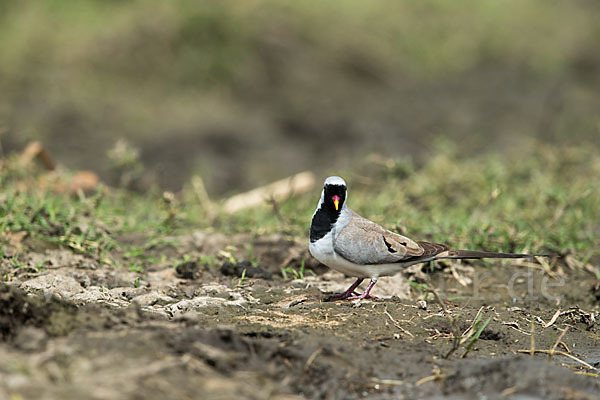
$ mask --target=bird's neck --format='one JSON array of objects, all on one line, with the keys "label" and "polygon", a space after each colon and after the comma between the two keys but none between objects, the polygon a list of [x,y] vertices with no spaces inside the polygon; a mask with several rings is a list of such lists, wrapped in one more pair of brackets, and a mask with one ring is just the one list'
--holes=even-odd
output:
[{"label": "bird's neck", "polygon": [[315,242],[328,234],[332,230],[333,226],[336,222],[341,214],[342,210],[336,210],[332,208],[326,206],[325,204],[321,203],[319,207],[314,214],[312,220],[310,230],[310,243]]}]

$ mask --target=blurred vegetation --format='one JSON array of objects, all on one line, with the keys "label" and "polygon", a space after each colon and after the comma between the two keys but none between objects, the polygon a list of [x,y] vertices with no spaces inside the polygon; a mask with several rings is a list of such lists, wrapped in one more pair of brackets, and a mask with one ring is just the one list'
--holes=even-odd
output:
[{"label": "blurred vegetation", "polygon": [[[441,142],[435,155],[420,167],[406,159],[368,158],[345,174],[349,187],[348,203],[350,207],[388,228],[418,239],[443,242],[459,248],[517,252],[550,253],[563,256],[571,254],[584,265],[591,259],[600,255],[600,210],[597,200],[600,196],[600,155],[588,147],[542,147],[530,158],[516,162],[514,158],[487,157],[465,158],[460,156],[456,147]],[[144,263],[155,263],[147,251],[158,244],[177,240],[177,235],[199,229],[227,234],[248,233],[253,237],[274,232],[307,241],[310,219],[319,198],[320,186],[306,194],[290,198],[277,204],[270,203],[232,215],[221,209],[207,210],[201,206],[191,185],[187,185],[179,196],[157,192],[141,195],[121,189],[111,189],[101,186],[92,194],[68,194],[56,190],[57,186],[41,186],[48,173],[32,165],[25,167],[13,156],[0,163],[0,183],[3,189],[0,199],[0,226],[2,255],[15,239],[32,248],[61,247],[109,263],[123,264],[122,257],[135,268],[143,268]],[[140,239],[135,243],[122,239],[135,232]],[[51,172],[51,176],[70,176],[68,171]]]},{"label": "blurred vegetation", "polygon": [[92,169],[101,173],[104,180],[115,185],[123,179],[121,174],[113,176],[105,154],[123,137],[141,150],[139,160],[151,176],[148,180],[178,190],[192,172],[203,175],[211,193],[221,194],[236,188],[249,188],[307,168],[319,169],[352,165],[353,156],[375,152],[395,157],[412,154],[416,161],[434,155],[433,139],[441,135],[459,143],[461,153],[475,154],[481,150],[529,154],[542,142],[595,143],[599,134],[600,108],[600,55],[598,51],[600,3],[589,1],[501,1],[487,0],[396,2],[387,1],[283,2],[268,0],[236,2],[54,0],[42,2],[0,2],[0,139],[7,150],[21,147],[26,140],[40,139],[59,160],[72,167]]}]

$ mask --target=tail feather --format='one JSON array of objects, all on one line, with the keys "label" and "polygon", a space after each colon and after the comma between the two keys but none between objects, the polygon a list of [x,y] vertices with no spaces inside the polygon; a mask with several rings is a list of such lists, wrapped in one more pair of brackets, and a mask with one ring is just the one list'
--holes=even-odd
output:
[{"label": "tail feather", "polygon": [[550,257],[553,255],[543,254],[527,254],[511,253],[493,252],[481,251],[465,250],[449,249],[448,246],[442,244],[420,241],[418,242],[423,249],[423,254],[416,256],[406,258],[399,261],[407,265],[411,265],[423,262],[444,259],[471,259],[494,258],[512,258],[510,259],[521,258]]},{"label": "tail feather", "polygon": [[551,255],[543,254],[525,254],[513,253],[491,252],[482,251],[462,250],[457,250],[451,249],[440,253],[436,255],[435,259],[470,259],[493,258],[524,258],[547,257],[551,257]]}]

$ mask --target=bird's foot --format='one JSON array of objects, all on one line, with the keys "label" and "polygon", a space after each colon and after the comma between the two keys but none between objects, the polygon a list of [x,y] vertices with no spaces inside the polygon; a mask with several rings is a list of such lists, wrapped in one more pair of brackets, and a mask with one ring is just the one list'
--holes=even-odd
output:
[{"label": "bird's foot", "polygon": [[344,292],[336,293],[332,295],[327,299],[329,300],[333,300],[346,299],[356,292],[350,292],[346,291]]},{"label": "bird's foot", "polygon": [[356,293],[355,289],[358,287],[363,280],[364,279],[360,278],[350,286],[346,291],[338,293],[336,293],[330,296],[327,300],[335,300],[346,299]]},{"label": "bird's foot", "polygon": [[349,296],[344,299],[349,300],[353,300],[372,299],[377,299],[377,297],[372,295],[369,293],[362,293],[364,294],[353,296]]},{"label": "bird's foot", "polygon": [[[336,293],[332,295],[327,298],[328,301],[333,300],[344,300],[349,299],[352,297],[357,297],[361,295],[357,292],[356,291],[348,292],[350,291],[346,291],[344,292]],[[369,294],[367,298],[371,298],[375,299],[376,297]]]}]

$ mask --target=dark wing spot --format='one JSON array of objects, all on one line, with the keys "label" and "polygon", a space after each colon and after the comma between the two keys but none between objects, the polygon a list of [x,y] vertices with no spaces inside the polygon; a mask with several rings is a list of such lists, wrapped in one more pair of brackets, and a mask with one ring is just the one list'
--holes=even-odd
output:
[{"label": "dark wing spot", "polygon": [[390,253],[396,253],[397,251],[392,248],[391,244],[387,242],[384,236],[382,236],[384,242],[387,248]]},{"label": "dark wing spot", "polygon": [[401,242],[402,247],[403,246],[406,246],[408,244],[405,242]]}]

